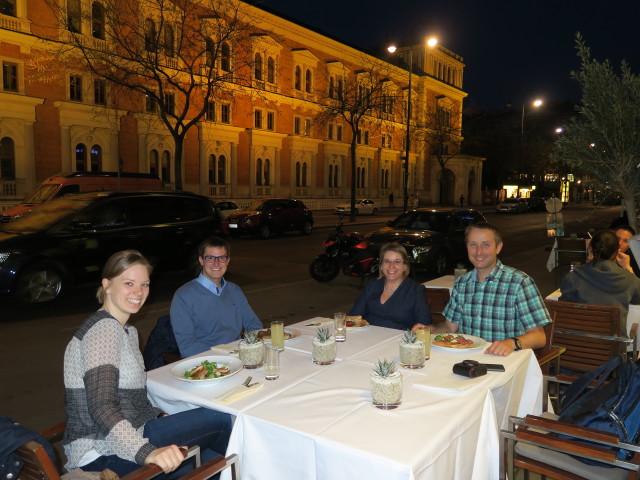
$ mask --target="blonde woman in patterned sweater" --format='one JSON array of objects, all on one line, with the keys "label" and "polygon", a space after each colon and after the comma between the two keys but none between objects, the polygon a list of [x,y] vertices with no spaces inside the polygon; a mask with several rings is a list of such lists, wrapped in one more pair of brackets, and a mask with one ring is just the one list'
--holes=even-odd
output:
[{"label": "blonde woman in patterned sweater", "polygon": [[169,416],[150,403],[147,396],[144,363],[139,350],[137,330],[128,323],[130,315],[139,311],[149,294],[151,265],[138,251],[129,250],[116,253],[106,263],[97,297],[103,306],[85,321],[67,346],[64,362],[65,404],[67,415],[67,426],[64,442],[65,453],[68,459],[67,469],[80,468],[87,471],[101,471],[108,468],[122,476],[144,464],[155,463],[166,473],[175,472],[169,479],[184,474],[185,466],[179,469],[183,458],[178,446],[200,445],[203,462],[218,455],[225,454],[231,427],[230,415],[216,411],[200,408]]}]

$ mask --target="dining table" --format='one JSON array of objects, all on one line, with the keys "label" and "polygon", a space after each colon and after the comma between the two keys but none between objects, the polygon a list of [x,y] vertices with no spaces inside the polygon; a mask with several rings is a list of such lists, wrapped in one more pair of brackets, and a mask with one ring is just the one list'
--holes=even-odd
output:
[{"label": "dining table", "polygon": [[[403,331],[370,325],[347,330],[347,341],[338,344],[335,364],[317,366],[312,360],[312,340],[319,326],[333,326],[333,319],[317,317],[285,327],[291,336],[280,355],[280,375],[277,380],[265,381],[263,368],[242,371],[221,381],[208,384],[184,381],[175,374],[175,363],[148,372],[147,385],[151,401],[170,414],[198,407],[209,408],[229,413],[235,418],[227,453],[238,453],[240,478],[247,480],[280,480],[358,478],[387,480],[398,479],[498,479],[500,453],[499,430],[507,427],[509,415],[539,414],[542,410],[542,374],[533,352],[527,349],[502,357],[484,354],[486,346],[480,338],[471,350],[454,350],[433,346],[423,369],[401,369],[403,387],[401,406],[390,410],[379,409],[371,404],[370,380],[374,365],[380,359],[392,360],[399,366],[399,345]],[[474,378],[452,374],[453,365],[467,359],[502,364],[506,370]],[[227,391],[239,386],[250,375],[264,386],[230,404],[218,399]],[[238,341],[215,347],[197,356],[219,355],[237,357]],[[229,473],[223,473],[222,479],[230,478]]]}]

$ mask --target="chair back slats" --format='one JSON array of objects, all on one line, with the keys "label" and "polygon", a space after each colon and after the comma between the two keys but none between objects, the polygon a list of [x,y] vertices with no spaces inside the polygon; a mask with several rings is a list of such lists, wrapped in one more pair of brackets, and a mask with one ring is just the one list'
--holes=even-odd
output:
[{"label": "chair back slats", "polygon": [[23,468],[18,476],[18,480],[59,480],[60,476],[43,446],[34,441],[29,441],[24,444],[15,450],[15,454],[22,460],[24,464]]},{"label": "chair back slats", "polygon": [[[587,372],[605,363],[611,358],[627,350],[627,345],[621,337],[626,337],[626,325],[621,324],[619,307],[613,306],[584,304],[547,300],[546,304],[553,321],[553,345],[566,348],[565,352],[560,358],[560,367],[577,372]],[[586,333],[591,336],[581,336]]]},{"label": "chair back slats", "polygon": [[450,292],[448,288],[425,288],[424,292],[426,300],[432,315],[432,323],[436,324],[446,320],[442,313],[450,299]]},{"label": "chair back slats", "polygon": [[578,263],[585,264],[587,253],[585,246],[585,239],[572,239],[559,237],[557,240],[558,243],[556,252],[557,256],[557,265],[569,265],[573,263]]}]

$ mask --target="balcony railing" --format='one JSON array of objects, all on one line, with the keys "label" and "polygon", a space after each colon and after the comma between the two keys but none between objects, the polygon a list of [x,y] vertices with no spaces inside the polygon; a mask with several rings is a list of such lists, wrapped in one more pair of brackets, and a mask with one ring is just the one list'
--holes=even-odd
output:
[{"label": "balcony railing", "polygon": [[15,179],[13,180],[0,180],[0,196],[7,198],[8,197],[14,199],[23,199],[26,195],[25,179]]},{"label": "balcony railing", "polygon": [[298,197],[305,197],[309,196],[309,188],[307,187],[296,187],[295,190],[295,195]]},{"label": "balcony railing", "polygon": [[225,198],[229,196],[230,192],[230,185],[226,184],[227,185],[208,184],[208,195],[212,197]]},{"label": "balcony railing", "polygon": [[272,186],[257,186],[256,189],[256,194],[259,196],[265,197],[269,197],[273,196],[272,190]]}]

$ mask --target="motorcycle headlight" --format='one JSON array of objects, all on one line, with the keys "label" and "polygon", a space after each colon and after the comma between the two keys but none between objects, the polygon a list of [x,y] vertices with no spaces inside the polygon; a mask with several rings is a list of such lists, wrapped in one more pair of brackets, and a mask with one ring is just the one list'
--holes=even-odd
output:
[{"label": "motorcycle headlight", "polygon": [[420,255],[425,254],[431,249],[431,246],[417,246],[412,248],[411,254],[415,261],[416,260],[418,259]]}]

